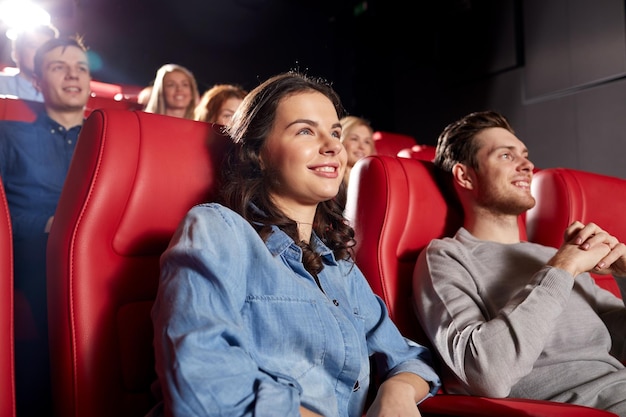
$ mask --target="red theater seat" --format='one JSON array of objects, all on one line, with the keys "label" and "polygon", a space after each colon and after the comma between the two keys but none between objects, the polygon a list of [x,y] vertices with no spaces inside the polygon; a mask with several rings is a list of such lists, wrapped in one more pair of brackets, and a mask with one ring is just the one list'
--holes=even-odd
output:
[{"label": "red theater seat", "polygon": [[377,154],[382,155],[396,156],[401,149],[410,148],[417,143],[412,136],[390,132],[376,131],[373,135],[377,152]]},{"label": "red theater seat", "polygon": [[97,109],[110,109],[133,110],[141,110],[143,106],[134,101],[122,99],[123,100],[117,100],[114,98],[103,96],[96,96],[92,95],[89,99],[86,106],[85,113],[86,118],[92,112]]},{"label": "red theater seat", "polygon": [[[0,120],[7,120],[29,122],[33,122],[36,118],[38,113],[44,110],[43,103],[19,99],[12,96],[0,96]],[[89,97],[85,110],[85,117],[88,117],[92,111],[103,108],[110,109],[135,110],[141,110],[143,107],[134,101],[125,99],[119,100],[110,97],[94,96]]]},{"label": "red theater seat", "polygon": [[[345,214],[355,227],[356,236],[355,259],[376,293],[385,301],[391,317],[405,335],[426,345],[430,345],[420,328],[412,307],[412,278],[414,266],[420,252],[432,239],[452,235],[462,223],[462,213],[441,191],[434,176],[434,167],[431,161],[375,155],[360,159],[353,168]],[[447,395],[443,386],[443,392],[421,404],[422,415],[471,416],[552,416],[567,417],[614,416],[614,414],[590,408],[554,402],[519,399],[499,399],[458,395]]]},{"label": "red theater seat", "polygon": [[428,145],[419,145],[419,144],[411,147],[400,150],[397,154],[398,157],[418,159],[432,161],[434,160],[436,152],[436,146]]},{"label": "red theater seat", "polygon": [[19,99],[12,96],[4,96],[0,95],[0,120],[9,120],[31,122],[35,120],[38,112],[43,110],[43,103],[32,101]]},{"label": "red theater seat", "polygon": [[0,303],[0,416],[7,417],[12,417],[16,416],[15,393],[14,356],[14,328],[13,265],[12,236],[10,215],[2,182],[0,180],[0,295],[2,299]]},{"label": "red theater seat", "polygon": [[155,404],[149,387],[155,378],[150,312],[157,290],[160,258],[180,220],[193,205],[211,199],[216,191],[221,162],[232,143],[210,124],[148,113],[117,110],[95,110],[87,120],[82,130],[60,199],[48,243],[48,293],[53,394],[56,415],[66,417],[107,417],[142,416]]},{"label": "red theater seat", "polygon": [[[624,216],[626,212],[626,180],[619,178],[578,170],[563,168],[552,168],[535,172],[531,188],[537,202],[534,208],[527,212],[528,239],[549,246],[560,247],[563,241],[563,234],[566,228],[577,219],[584,223],[594,222],[623,242],[626,242],[626,220]],[[592,274],[598,284],[621,298],[620,291],[612,276]]]}]

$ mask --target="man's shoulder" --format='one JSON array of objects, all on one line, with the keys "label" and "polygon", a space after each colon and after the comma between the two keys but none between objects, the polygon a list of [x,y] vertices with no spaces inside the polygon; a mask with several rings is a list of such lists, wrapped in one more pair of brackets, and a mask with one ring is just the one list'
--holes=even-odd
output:
[{"label": "man's shoulder", "polygon": [[0,95],[17,96],[16,81],[16,75],[12,74],[8,74],[0,72]]},{"label": "man's shoulder", "polygon": [[457,234],[452,236],[446,236],[438,238],[432,239],[429,243],[425,249],[428,250],[440,250],[445,248],[462,247],[464,246],[464,242],[458,239]]},{"label": "man's shoulder", "polygon": [[16,129],[31,129],[35,127],[35,123],[34,121],[30,122],[15,120],[0,120],[0,128],[3,129],[7,129],[11,130]]},{"label": "man's shoulder", "polygon": [[36,131],[36,127],[34,122],[30,122],[7,120],[0,120],[0,137],[5,138],[13,138],[20,137],[24,135],[31,134]]},{"label": "man's shoulder", "polygon": [[13,74],[5,73],[0,71],[0,82],[7,82],[13,80],[16,75],[17,74]]}]

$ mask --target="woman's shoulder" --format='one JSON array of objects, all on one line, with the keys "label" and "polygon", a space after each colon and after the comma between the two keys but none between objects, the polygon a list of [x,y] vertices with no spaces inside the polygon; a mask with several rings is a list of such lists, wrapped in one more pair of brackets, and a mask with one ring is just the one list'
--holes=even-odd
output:
[{"label": "woman's shoulder", "polygon": [[193,206],[187,213],[185,217],[184,222],[188,224],[203,225],[212,229],[224,227],[229,228],[235,228],[250,227],[249,223],[241,215],[229,208],[217,202],[208,202]]}]

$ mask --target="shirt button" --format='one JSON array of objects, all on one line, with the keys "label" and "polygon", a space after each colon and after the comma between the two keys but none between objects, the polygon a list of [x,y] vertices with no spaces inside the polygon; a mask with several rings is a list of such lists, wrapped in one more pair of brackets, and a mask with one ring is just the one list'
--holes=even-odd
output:
[{"label": "shirt button", "polygon": [[353,390],[353,392],[355,392],[359,390],[360,390],[360,385],[358,380],[357,380],[354,385]]},{"label": "shirt button", "polygon": [[335,306],[339,306],[339,302],[335,299],[333,299],[333,303]]},{"label": "shirt button", "polygon": [[72,144],[72,140],[68,140],[67,142],[68,144]]}]

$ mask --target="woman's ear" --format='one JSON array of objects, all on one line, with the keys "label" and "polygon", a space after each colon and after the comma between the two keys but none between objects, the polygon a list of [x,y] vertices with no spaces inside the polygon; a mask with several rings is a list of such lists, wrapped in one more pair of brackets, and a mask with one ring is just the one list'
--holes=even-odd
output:
[{"label": "woman's ear", "polygon": [[453,166],[452,171],[453,178],[455,183],[461,188],[470,190],[474,189],[473,179],[472,174],[473,170],[464,164],[458,163]]}]

